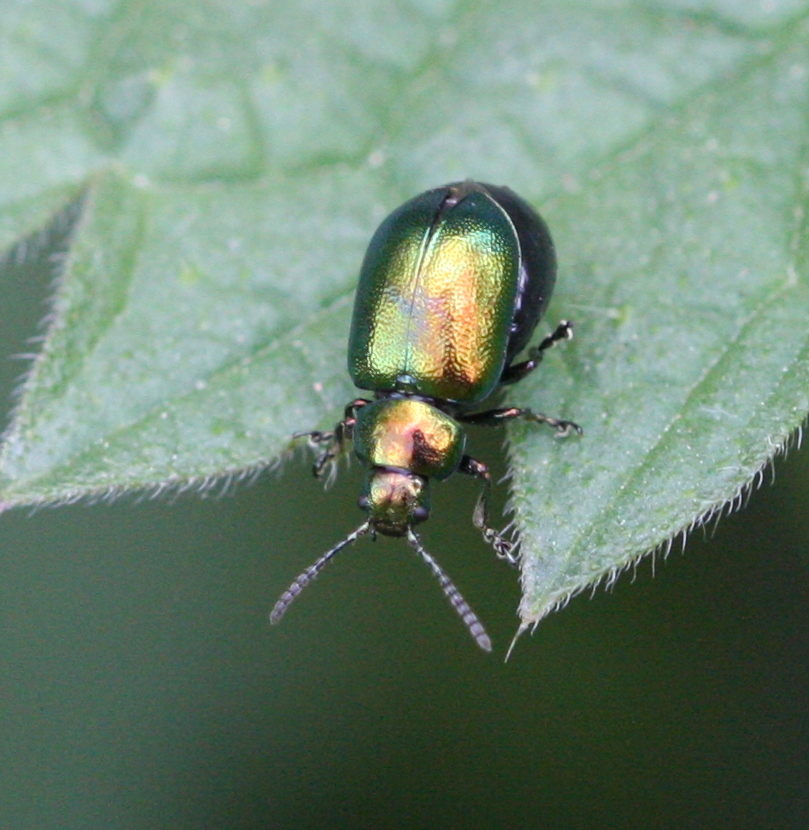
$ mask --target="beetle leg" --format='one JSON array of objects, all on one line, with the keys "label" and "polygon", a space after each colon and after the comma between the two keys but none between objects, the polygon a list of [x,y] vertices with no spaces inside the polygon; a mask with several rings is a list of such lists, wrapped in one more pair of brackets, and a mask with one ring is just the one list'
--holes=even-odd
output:
[{"label": "beetle leg", "polygon": [[480,479],[482,483],[482,488],[473,512],[473,524],[481,531],[485,541],[493,547],[498,558],[505,560],[512,565],[516,565],[518,560],[515,551],[516,545],[490,526],[488,522],[488,507],[491,488],[491,477],[488,466],[465,454],[458,469],[462,473]]},{"label": "beetle leg", "polygon": [[458,416],[458,420],[473,425],[496,426],[506,421],[521,418],[537,423],[545,423],[555,429],[558,437],[564,437],[573,432],[581,435],[583,431],[581,427],[574,422],[570,421],[557,419],[540,413],[536,413],[528,408],[508,407],[476,413],[472,413]]},{"label": "beetle leg", "polygon": [[525,361],[505,368],[500,380],[501,384],[509,384],[517,382],[535,369],[543,359],[543,353],[559,341],[571,339],[573,334],[572,322],[563,319],[551,334],[547,336],[536,346],[529,350],[529,358]]},{"label": "beetle leg", "polygon": [[332,432],[310,435],[310,444],[323,449],[316,458],[313,468],[313,475],[320,479],[328,468],[329,484],[332,480],[332,475],[336,472],[335,461],[343,452],[346,441],[352,439],[355,420],[352,416],[343,420],[337,424]]},{"label": "beetle leg", "polygon": [[333,431],[326,432],[318,431],[310,431],[294,433],[292,437],[297,438],[306,437],[310,446],[314,449],[320,451],[313,466],[313,475],[317,478],[321,478],[328,467],[332,473],[335,459],[342,454],[346,442],[353,440],[353,429],[356,422],[356,411],[370,402],[365,399],[357,399],[345,407],[344,418],[335,427]]}]

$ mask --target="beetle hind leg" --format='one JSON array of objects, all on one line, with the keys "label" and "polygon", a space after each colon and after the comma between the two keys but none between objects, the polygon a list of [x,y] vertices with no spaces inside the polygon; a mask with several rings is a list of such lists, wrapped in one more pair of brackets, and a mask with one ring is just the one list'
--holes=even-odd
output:
[{"label": "beetle hind leg", "polygon": [[541,363],[545,351],[558,342],[571,339],[573,335],[573,327],[571,322],[567,320],[562,320],[551,334],[547,336],[536,346],[530,349],[528,359],[520,363],[514,364],[505,368],[500,381],[503,384],[510,384],[519,381],[535,369]]}]

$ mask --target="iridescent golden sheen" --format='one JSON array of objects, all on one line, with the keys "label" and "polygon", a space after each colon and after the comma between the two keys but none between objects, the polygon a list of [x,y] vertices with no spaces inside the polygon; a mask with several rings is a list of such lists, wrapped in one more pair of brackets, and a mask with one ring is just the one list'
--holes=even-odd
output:
[{"label": "iridescent golden sheen", "polygon": [[425,477],[446,478],[456,470],[463,456],[465,445],[465,436],[458,422],[433,406],[414,398],[389,398],[376,401],[360,409],[357,414],[357,422],[354,429],[355,452],[363,461],[373,467],[391,467]]},{"label": "iridescent golden sheen", "polygon": [[504,369],[519,285],[520,243],[510,217],[481,186],[470,183],[462,185],[458,203],[445,203],[446,189],[433,190],[408,202],[384,221],[370,244],[360,276],[349,345],[349,369],[356,386],[373,390],[411,392],[448,401],[477,402],[489,396],[497,385]]}]

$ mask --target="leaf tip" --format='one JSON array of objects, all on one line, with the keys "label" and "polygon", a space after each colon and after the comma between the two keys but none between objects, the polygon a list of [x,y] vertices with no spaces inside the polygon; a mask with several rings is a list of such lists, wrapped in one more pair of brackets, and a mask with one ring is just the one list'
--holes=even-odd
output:
[{"label": "leaf tip", "polygon": [[510,644],[503,662],[508,662],[512,652],[520,636],[530,627],[530,623],[524,620],[520,624]]}]

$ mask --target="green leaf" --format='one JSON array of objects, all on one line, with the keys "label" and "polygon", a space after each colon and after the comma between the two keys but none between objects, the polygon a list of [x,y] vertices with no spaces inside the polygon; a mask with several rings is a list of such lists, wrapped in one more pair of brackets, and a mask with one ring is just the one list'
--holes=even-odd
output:
[{"label": "green leaf", "polygon": [[652,4],[503,1],[497,4],[306,2],[281,10],[261,4],[74,1],[70,3],[10,4],[0,39],[0,246],[20,245],[61,208],[80,199],[80,213],[55,295],[47,339],[29,374],[0,451],[0,504],[11,507],[170,484],[183,485],[264,465],[288,448],[293,431],[332,424],[353,394],[343,361],[351,295],[363,249],[380,218],[409,196],[442,182],[468,177],[508,184],[541,208],[556,238],[562,272],[546,327],[570,316],[577,337],[550,353],[541,369],[508,392],[509,401],[578,421],[586,435],[561,441],[525,423],[511,427],[512,502],[523,543],[523,629],[583,588],[614,574],[736,498],[800,424],[809,406],[807,230],[809,87],[809,2],[674,1]]}]

